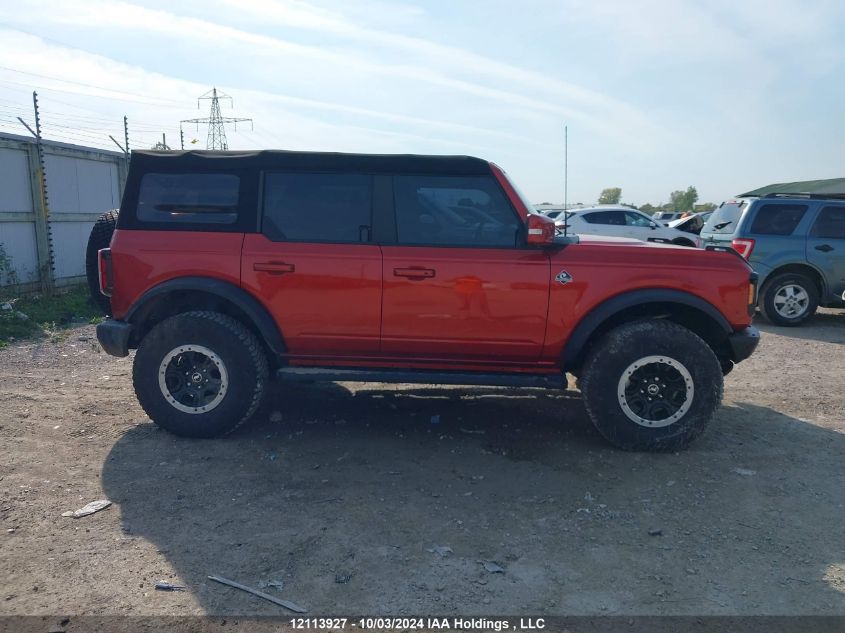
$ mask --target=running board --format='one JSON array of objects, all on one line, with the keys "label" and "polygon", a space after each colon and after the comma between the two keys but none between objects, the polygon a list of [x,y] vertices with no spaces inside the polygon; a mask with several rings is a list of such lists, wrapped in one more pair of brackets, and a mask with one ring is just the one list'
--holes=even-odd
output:
[{"label": "running board", "polygon": [[367,382],[490,386],[523,387],[558,389],[565,389],[567,384],[564,374],[473,373],[469,372],[452,372],[417,370],[361,369],[348,369],[301,367],[284,367],[276,371],[276,378],[286,382]]}]

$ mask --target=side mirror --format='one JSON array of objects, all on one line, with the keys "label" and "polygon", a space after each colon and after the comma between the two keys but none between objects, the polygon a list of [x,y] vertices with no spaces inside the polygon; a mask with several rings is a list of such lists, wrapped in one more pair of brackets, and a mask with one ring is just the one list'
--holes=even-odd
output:
[{"label": "side mirror", "polygon": [[556,233],[556,227],[553,219],[540,215],[532,214],[528,215],[527,224],[527,242],[529,245],[542,246],[553,244]]},{"label": "side mirror", "polygon": [[658,224],[656,222],[652,221],[650,224],[650,228],[653,230],[657,229],[658,228]]}]

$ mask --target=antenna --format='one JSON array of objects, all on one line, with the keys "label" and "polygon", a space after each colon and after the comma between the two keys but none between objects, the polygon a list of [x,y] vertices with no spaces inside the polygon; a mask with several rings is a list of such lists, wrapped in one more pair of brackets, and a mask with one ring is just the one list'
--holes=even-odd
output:
[{"label": "antenna", "polygon": [[564,236],[567,236],[568,227],[566,222],[568,206],[568,126],[564,125],[564,151],[565,153],[564,160],[565,165],[564,182]]},{"label": "antenna", "polygon": [[225,128],[225,124],[233,122],[236,131],[238,122],[250,122],[252,130],[253,119],[247,118],[222,117],[219,100],[229,99],[231,108],[233,104],[232,97],[214,88],[198,98],[198,110],[200,106],[200,100],[207,99],[211,100],[210,117],[183,120],[179,123],[195,123],[198,130],[199,124],[208,124],[207,150],[228,150]]}]

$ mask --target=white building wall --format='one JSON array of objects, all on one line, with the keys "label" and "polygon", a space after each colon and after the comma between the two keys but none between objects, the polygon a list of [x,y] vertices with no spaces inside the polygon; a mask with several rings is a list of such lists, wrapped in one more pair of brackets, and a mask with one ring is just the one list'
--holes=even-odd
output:
[{"label": "white building wall", "polygon": [[[98,215],[119,206],[121,193],[121,178],[125,171],[125,158],[119,153],[45,141],[44,146],[48,199],[53,250],[54,278],[59,285],[85,275],[85,253],[91,228]],[[0,138],[0,243],[16,274],[18,283],[37,282],[39,267],[36,221],[29,153],[35,150],[33,138],[2,134]],[[0,280],[0,286],[12,283],[13,279],[3,276]]]}]

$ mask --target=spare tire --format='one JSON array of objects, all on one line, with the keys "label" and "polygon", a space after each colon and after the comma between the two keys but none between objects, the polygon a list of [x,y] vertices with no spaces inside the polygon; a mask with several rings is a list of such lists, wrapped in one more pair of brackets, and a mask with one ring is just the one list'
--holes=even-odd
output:
[{"label": "spare tire", "polygon": [[119,210],[113,209],[100,215],[93,227],[89,236],[86,253],[86,276],[93,303],[102,309],[105,314],[109,314],[111,310],[110,299],[100,292],[99,281],[98,250],[109,247],[116,226]]}]

